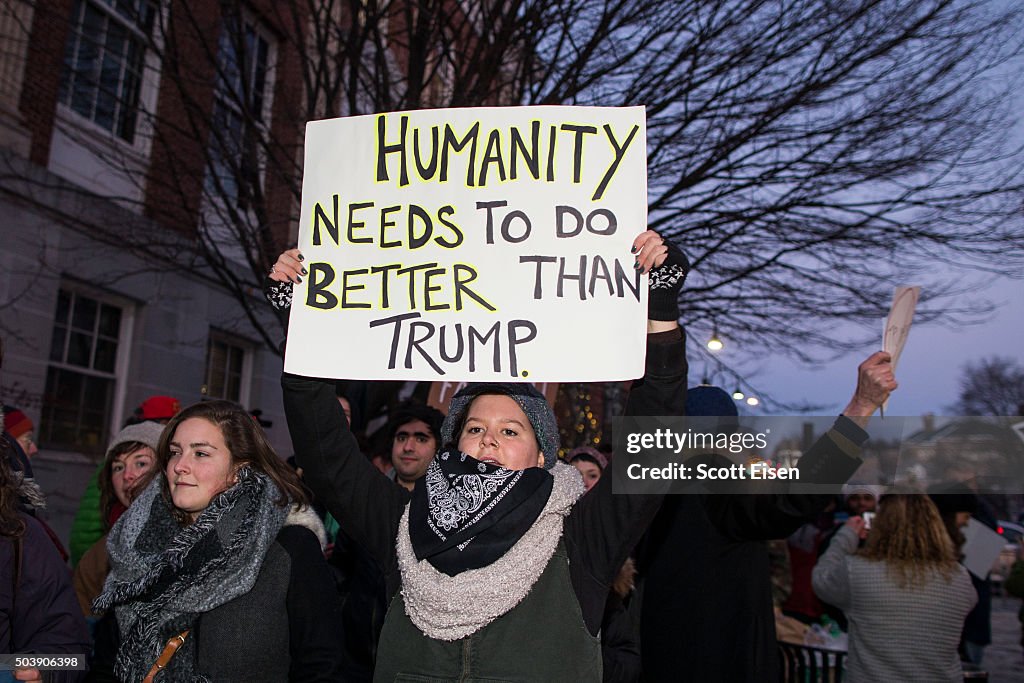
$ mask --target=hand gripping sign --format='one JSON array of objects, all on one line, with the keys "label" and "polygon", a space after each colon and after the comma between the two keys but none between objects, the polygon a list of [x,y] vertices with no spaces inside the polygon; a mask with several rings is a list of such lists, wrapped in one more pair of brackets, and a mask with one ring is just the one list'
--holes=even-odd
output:
[{"label": "hand gripping sign", "polygon": [[285,368],[296,374],[359,379],[502,381],[605,381],[634,378],[643,374],[648,276],[636,273],[630,249],[633,239],[646,228],[646,133],[643,107],[512,107],[410,111],[311,122],[307,125],[299,245],[309,273],[294,290]]}]

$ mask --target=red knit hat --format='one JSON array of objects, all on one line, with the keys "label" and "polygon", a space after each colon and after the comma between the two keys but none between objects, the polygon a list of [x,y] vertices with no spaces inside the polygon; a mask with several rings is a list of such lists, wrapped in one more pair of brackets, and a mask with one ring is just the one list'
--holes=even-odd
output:
[{"label": "red knit hat", "polygon": [[180,409],[180,402],[175,398],[168,396],[151,396],[141,403],[141,419],[146,420],[156,420],[171,419]]},{"label": "red knit hat", "polygon": [[12,409],[4,414],[4,430],[16,439],[29,432],[33,431],[35,425],[25,413],[18,409]]}]

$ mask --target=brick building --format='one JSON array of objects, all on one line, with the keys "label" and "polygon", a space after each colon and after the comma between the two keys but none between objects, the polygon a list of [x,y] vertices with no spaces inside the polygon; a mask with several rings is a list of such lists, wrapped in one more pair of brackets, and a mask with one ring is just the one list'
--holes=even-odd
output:
[{"label": "brick building", "polygon": [[[273,349],[281,337],[281,326],[262,302],[254,273],[270,269],[266,259],[294,234],[295,177],[282,177],[282,167],[297,175],[301,148],[302,101],[296,42],[270,2],[255,2],[226,11],[221,3],[135,0],[13,0],[0,5],[0,273],[0,329],[7,351],[0,383],[0,401],[23,409],[34,422],[40,452],[32,464],[51,501],[51,522],[65,537],[77,499],[110,437],[146,396],[172,394],[185,405],[206,398],[226,398],[262,412],[272,444],[285,456],[291,452],[279,391],[280,358]],[[219,244],[219,260],[199,257],[211,242]]]}]

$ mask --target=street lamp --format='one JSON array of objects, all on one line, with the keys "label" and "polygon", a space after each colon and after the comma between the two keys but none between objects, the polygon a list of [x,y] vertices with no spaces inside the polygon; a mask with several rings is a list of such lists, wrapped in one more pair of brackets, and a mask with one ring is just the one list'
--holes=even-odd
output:
[{"label": "street lamp", "polygon": [[712,351],[718,351],[724,348],[724,344],[719,337],[717,327],[717,323],[713,329],[713,333],[711,337],[707,343],[707,348]]},{"label": "street lamp", "polygon": [[745,396],[738,385],[732,394],[733,399],[738,401],[743,400]]},{"label": "street lamp", "polygon": [[751,406],[756,406],[760,403],[759,399],[753,396],[751,396],[746,399],[746,403]]}]

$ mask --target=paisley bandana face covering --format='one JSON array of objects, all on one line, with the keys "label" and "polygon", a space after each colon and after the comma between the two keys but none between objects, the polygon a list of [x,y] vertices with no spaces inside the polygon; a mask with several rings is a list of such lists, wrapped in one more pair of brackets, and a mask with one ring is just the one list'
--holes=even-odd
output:
[{"label": "paisley bandana face covering", "polygon": [[549,471],[537,467],[514,471],[482,462],[456,450],[446,450],[436,456],[429,466],[425,476],[415,488],[410,506],[410,536],[417,560],[427,559],[437,570],[452,576],[466,570],[486,566],[506,553],[536,520],[549,498],[554,480]]}]

